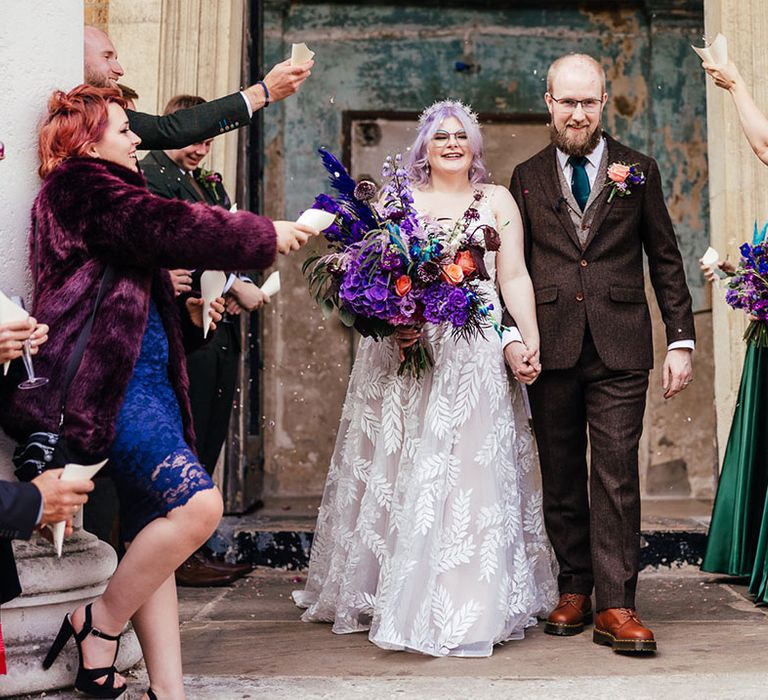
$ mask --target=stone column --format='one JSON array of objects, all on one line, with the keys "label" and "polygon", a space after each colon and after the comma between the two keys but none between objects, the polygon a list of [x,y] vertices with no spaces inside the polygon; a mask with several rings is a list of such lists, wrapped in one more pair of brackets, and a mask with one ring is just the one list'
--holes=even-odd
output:
[{"label": "stone column", "polygon": [[[718,88],[708,80],[707,101],[711,243],[724,257],[727,253],[732,261],[738,260],[740,243],[751,239],[754,221],[761,223],[768,219],[768,169],[756,158],[742,132],[736,111],[729,94]],[[729,57],[735,62],[756,100],[764,112],[768,111],[768,45],[765,40],[768,30],[768,20],[764,0],[705,0],[705,24],[707,36],[713,38],[719,31],[727,36],[729,43]],[[726,443],[738,390],[745,347],[741,337],[748,322],[744,314],[730,309],[723,301],[724,288],[714,288],[712,301],[715,366],[715,388],[718,442],[721,462]]]},{"label": "stone column", "polygon": [[[3,248],[0,257],[0,288],[8,294],[25,294],[28,300],[31,287],[26,244],[30,208],[40,184],[37,174],[37,125],[43,116],[48,97],[55,88],[68,89],[82,82],[83,0],[27,0],[23,2],[4,3],[0,31],[0,138],[5,144],[5,157],[0,163],[0,238]],[[2,620],[8,663],[8,676],[0,676],[0,696],[51,689],[73,684],[75,666],[73,646],[48,673],[42,671],[41,661],[66,612],[101,593],[115,568],[116,556],[110,547],[80,529],[73,537],[65,542],[65,555],[58,560],[50,545],[36,537],[29,543],[17,543],[17,558],[24,594],[2,608]],[[118,664],[122,669],[134,664],[141,658],[135,638],[129,634],[125,639]],[[0,478],[11,479],[10,442],[3,438],[0,448]]]},{"label": "stone column", "polygon": [[[122,81],[136,89],[140,96],[137,108],[148,113],[160,113],[170,97],[182,93],[199,95],[208,100],[230,94],[241,87],[241,61],[244,0],[222,0],[215,2],[204,0],[110,0],[108,32],[116,47],[125,75]],[[205,168],[221,172],[228,192],[236,192],[237,132],[216,138]]]}]

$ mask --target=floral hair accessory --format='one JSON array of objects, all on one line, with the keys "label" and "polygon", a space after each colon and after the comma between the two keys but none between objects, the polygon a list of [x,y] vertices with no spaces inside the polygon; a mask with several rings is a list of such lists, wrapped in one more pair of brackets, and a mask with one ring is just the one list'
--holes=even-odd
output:
[{"label": "floral hair accessory", "polygon": [[476,113],[468,106],[457,100],[442,100],[435,103],[423,111],[419,117],[419,125],[423,126],[434,113],[446,107],[451,107],[464,112],[475,125],[479,125],[478,117]]},{"label": "floral hair accessory", "polygon": [[644,184],[646,179],[644,173],[640,170],[638,162],[630,165],[620,162],[614,162],[608,167],[606,184],[611,187],[611,192],[608,198],[609,204],[616,195],[623,197],[631,194],[630,184],[631,186]]}]

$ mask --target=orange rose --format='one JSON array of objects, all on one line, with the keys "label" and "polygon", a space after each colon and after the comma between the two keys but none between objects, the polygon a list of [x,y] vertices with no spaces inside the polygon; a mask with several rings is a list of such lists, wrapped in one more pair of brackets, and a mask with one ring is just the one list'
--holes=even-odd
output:
[{"label": "orange rose", "polygon": [[405,296],[411,290],[412,286],[411,278],[407,275],[402,275],[395,281],[395,290],[397,295],[401,297]]},{"label": "orange rose", "polygon": [[459,251],[456,257],[455,262],[461,269],[465,277],[468,277],[476,272],[477,272],[477,267],[471,252],[469,250]]},{"label": "orange rose", "polygon": [[607,174],[609,179],[616,183],[624,183],[630,172],[630,167],[620,163],[613,163],[608,169]]},{"label": "orange rose", "polygon": [[455,263],[442,266],[442,274],[445,280],[451,284],[456,285],[460,283],[464,280],[464,273],[461,266]]}]

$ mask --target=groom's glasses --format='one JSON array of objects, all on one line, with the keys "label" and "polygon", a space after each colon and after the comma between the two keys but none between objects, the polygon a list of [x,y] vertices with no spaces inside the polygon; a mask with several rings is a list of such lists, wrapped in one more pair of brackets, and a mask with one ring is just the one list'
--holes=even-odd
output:
[{"label": "groom's glasses", "polygon": [[577,100],[570,98],[556,98],[550,95],[551,99],[559,105],[563,110],[570,112],[574,112],[580,104],[585,113],[593,113],[598,112],[602,103],[602,99],[596,98],[589,98],[581,100]]}]

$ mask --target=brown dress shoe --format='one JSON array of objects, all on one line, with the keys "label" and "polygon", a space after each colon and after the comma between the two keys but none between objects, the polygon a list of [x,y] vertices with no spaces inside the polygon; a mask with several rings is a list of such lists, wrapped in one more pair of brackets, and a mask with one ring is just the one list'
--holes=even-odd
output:
[{"label": "brown dress shoe", "polygon": [[585,624],[591,624],[593,619],[591,608],[591,601],[589,596],[581,594],[569,593],[560,594],[558,605],[550,614],[545,625],[544,631],[549,634],[563,636],[572,636],[583,632]]},{"label": "brown dress shoe", "polygon": [[608,608],[597,613],[593,635],[593,641],[598,644],[611,646],[614,651],[636,653],[654,653],[657,649],[656,642],[652,631],[644,626],[638,617],[636,611],[631,608]]},{"label": "brown dress shoe", "polygon": [[241,576],[235,574],[223,572],[210,567],[202,557],[195,553],[186,560],[175,572],[175,577],[177,585],[191,587],[217,587],[230,585]]}]

